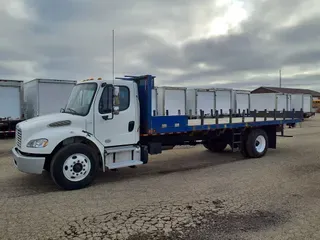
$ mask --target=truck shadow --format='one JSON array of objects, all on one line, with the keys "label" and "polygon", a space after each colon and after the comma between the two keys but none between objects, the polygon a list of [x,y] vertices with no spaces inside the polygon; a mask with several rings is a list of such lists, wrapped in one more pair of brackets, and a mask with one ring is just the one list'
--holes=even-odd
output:
[{"label": "truck shadow", "polygon": [[106,184],[112,182],[131,179],[132,178],[144,178],[148,177],[155,176],[185,172],[207,168],[229,163],[246,160],[238,153],[234,153],[229,150],[222,153],[212,153],[206,150],[202,151],[188,154],[172,154],[168,151],[167,155],[161,159],[153,158],[149,159],[149,163],[145,165],[141,165],[133,169],[129,168],[122,168],[117,171],[112,171],[108,170],[106,173],[100,172],[94,184]]},{"label": "truck shadow", "polygon": [[[170,150],[162,155],[168,154],[161,159],[150,159],[147,165],[140,165],[133,169],[131,168],[122,168],[116,171],[107,170],[105,173],[99,172],[94,184],[100,185],[101,184],[107,184],[111,182],[124,181],[135,178],[145,178],[171,174],[175,174],[208,168],[237,162],[248,161],[261,161],[261,159],[244,158],[239,152],[233,152],[229,149],[221,153],[213,153],[207,150],[199,151],[188,154],[179,154],[175,155],[170,153]],[[269,149],[266,157],[274,158],[279,154],[277,150]],[[292,151],[289,147],[288,149],[281,149],[281,154]]]},{"label": "truck shadow", "polygon": [[[216,153],[212,153],[206,150],[193,152],[187,154],[182,151],[184,150],[179,150],[177,154],[176,151],[168,151],[163,153],[160,160],[158,157],[151,157],[148,164],[139,166],[136,168],[122,168],[117,171],[108,170],[104,173],[100,171],[95,181],[91,186],[114,183],[112,182],[124,181],[135,178],[146,178],[160,175],[171,174],[190,171],[230,163],[237,161],[244,160],[240,154],[229,151],[217,154]],[[49,172],[43,172],[43,175],[33,175],[21,173],[20,172],[19,177],[14,177],[8,180],[6,186],[9,190],[11,188],[15,190],[10,192],[8,197],[15,197],[35,195],[51,192],[62,191],[52,182]]]},{"label": "truck shadow", "polygon": [[[240,161],[251,160],[243,158],[240,153],[234,153],[229,150],[222,153],[212,153],[206,150],[200,151],[194,151],[189,153],[185,153],[180,150],[177,152],[172,150],[161,154],[161,160],[156,157],[151,157],[148,164],[139,166],[136,168],[122,168],[117,171],[108,170],[104,173],[100,171],[92,186],[111,183],[121,181],[125,181],[136,178],[145,178],[159,176],[169,174],[174,174],[207,168]],[[45,193],[63,191],[56,186],[51,179],[50,174],[44,171],[42,175],[19,174],[19,177],[14,177],[8,180],[7,184],[5,184],[8,189],[14,189],[14,191],[10,191],[9,196],[16,197],[42,194]],[[269,151],[268,155],[273,155],[277,153],[274,151]]]}]

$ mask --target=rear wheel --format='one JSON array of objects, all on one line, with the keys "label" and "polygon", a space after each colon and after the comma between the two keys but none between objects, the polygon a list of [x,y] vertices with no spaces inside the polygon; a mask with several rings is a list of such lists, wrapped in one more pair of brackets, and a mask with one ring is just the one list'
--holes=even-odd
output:
[{"label": "rear wheel", "polygon": [[250,157],[246,148],[246,146],[245,142],[243,143],[241,143],[240,150],[240,152],[244,158],[246,158]]},{"label": "rear wheel", "polygon": [[225,142],[216,140],[216,141],[209,140],[208,142],[203,143],[203,146],[209,150],[209,151],[214,152],[223,152],[227,146],[227,142],[226,144]]},{"label": "rear wheel", "polygon": [[246,148],[246,145],[248,134],[249,133],[245,132],[242,137],[241,140],[241,142],[239,148],[240,152],[244,158],[249,158],[249,155]]},{"label": "rear wheel", "polygon": [[71,190],[83,188],[89,185],[93,181],[96,176],[99,165],[97,160],[94,156],[92,148],[84,144],[80,143],[76,143],[74,144],[68,145],[57,152],[52,159],[51,164],[50,170],[51,176],[54,182],[60,187],[67,190]]},{"label": "rear wheel", "polygon": [[246,151],[249,157],[254,158],[259,158],[265,155],[268,149],[268,137],[265,131],[261,129],[253,129],[248,135],[247,141],[246,141],[245,145]]}]

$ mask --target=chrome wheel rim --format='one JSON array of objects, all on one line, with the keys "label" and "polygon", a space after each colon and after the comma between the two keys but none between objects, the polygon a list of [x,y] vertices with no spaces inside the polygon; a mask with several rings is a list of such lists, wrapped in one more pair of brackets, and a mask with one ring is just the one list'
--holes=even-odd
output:
[{"label": "chrome wheel rim", "polygon": [[89,159],[86,155],[78,153],[74,154],[73,154],[66,159],[63,165],[63,173],[65,177],[66,178],[70,181],[75,182],[81,181],[87,177],[91,169],[91,163]]},{"label": "chrome wheel rim", "polygon": [[266,146],[266,140],[264,136],[260,135],[256,138],[255,143],[255,148],[258,153],[262,153],[265,150]]}]

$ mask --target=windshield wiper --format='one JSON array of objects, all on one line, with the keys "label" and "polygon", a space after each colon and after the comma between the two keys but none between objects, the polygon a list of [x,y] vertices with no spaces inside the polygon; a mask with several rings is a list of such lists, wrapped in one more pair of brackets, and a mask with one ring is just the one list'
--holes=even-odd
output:
[{"label": "windshield wiper", "polygon": [[[65,109],[71,113],[79,115],[79,113],[73,109],[71,108],[67,108]],[[65,112],[66,112],[66,111],[65,110]]]}]

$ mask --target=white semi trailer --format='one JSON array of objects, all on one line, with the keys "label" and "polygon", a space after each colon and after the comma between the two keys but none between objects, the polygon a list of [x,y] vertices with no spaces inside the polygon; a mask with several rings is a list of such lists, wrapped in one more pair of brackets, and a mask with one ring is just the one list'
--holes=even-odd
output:
[{"label": "white semi trailer", "polygon": [[312,95],[308,94],[291,94],[291,109],[302,109],[303,113],[305,118],[308,118],[316,114],[313,108],[312,107]]},{"label": "white semi trailer", "polygon": [[27,119],[52,113],[56,113],[60,111],[60,109],[64,107],[67,101],[74,86],[76,85],[77,81],[71,80],[45,79],[35,79],[24,83],[24,92],[26,116]]},{"label": "white semi trailer", "polygon": [[23,81],[11,80],[7,80],[1,79],[0,82],[0,137],[11,135],[15,133],[16,124],[24,120],[24,111],[23,88]]},{"label": "white semi trailer", "polygon": [[290,103],[290,94],[269,93],[254,93],[250,95],[250,105],[251,111],[255,110],[260,111],[264,111],[265,109],[268,111],[272,111],[276,110],[277,111],[281,111],[286,110],[284,111],[289,111],[291,110]]}]

